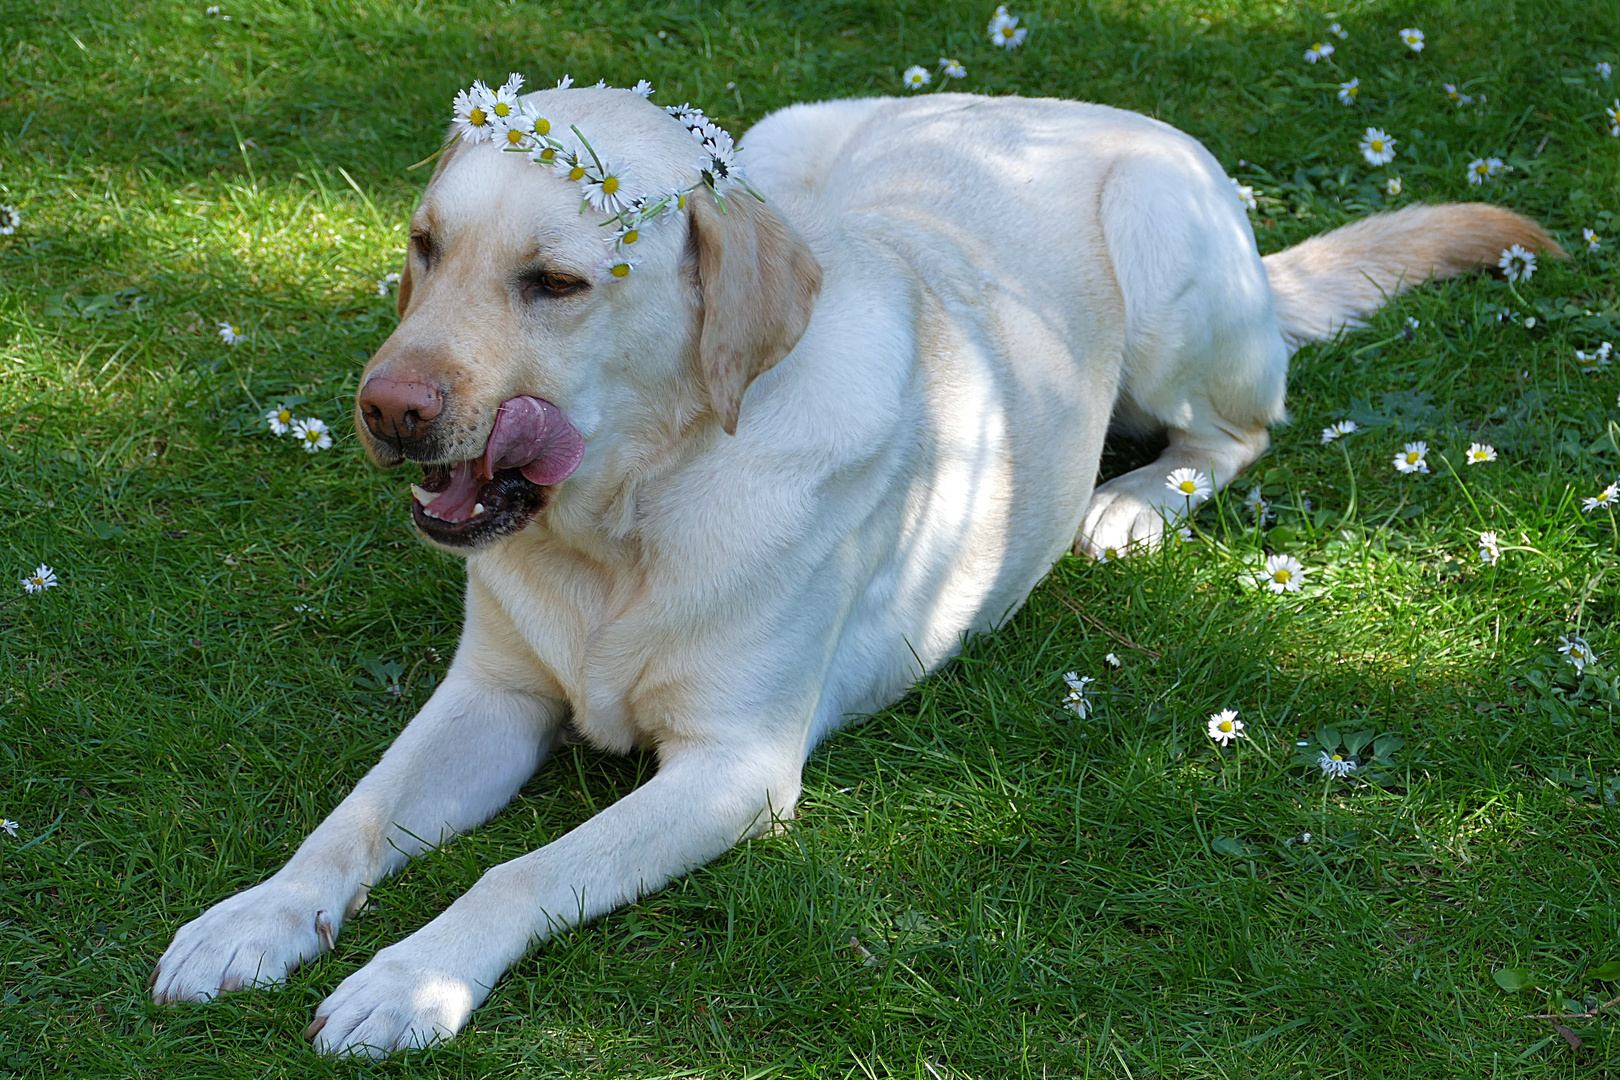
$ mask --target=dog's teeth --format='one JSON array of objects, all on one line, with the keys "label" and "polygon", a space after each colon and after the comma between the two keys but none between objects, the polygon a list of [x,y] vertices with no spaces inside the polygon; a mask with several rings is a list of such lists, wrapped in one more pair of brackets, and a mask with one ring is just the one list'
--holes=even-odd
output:
[{"label": "dog's teeth", "polygon": [[425,509],[438,497],[439,493],[429,491],[419,485],[412,483],[411,489],[417,502],[422,505]]},{"label": "dog's teeth", "polygon": [[485,513],[485,508],[483,504],[479,503],[474,506],[474,516],[478,516]]}]

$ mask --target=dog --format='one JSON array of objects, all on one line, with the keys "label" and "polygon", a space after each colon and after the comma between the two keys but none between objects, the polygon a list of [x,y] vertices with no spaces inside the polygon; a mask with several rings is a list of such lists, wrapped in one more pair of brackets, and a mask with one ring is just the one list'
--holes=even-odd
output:
[{"label": "dog", "polygon": [[[156,1002],[202,1001],[237,988],[274,983],[328,949],[375,883],[416,855],[496,814],[569,728],[602,750],[653,749],[659,768],[650,781],[551,844],[492,869],[439,916],[347,977],[319,1007],[306,1035],[321,1052],[381,1055],[454,1037],[506,969],[538,941],[630,902],[792,816],[806,756],[832,730],[888,704],[956,653],[965,634],[994,630],[1070,548],[1095,554],[1151,545],[1192,502],[1165,482],[1172,469],[1198,469],[1218,489],[1259,458],[1283,412],[1287,359],[1302,343],[1329,339],[1408,287],[1494,263],[1506,246],[1563,254],[1535,222],[1488,204],[1417,206],[1368,218],[1262,259],[1233,182],[1197,140],[1153,119],[1095,104],[949,94],[791,106],[764,119],[743,137],[748,186],[698,184],[692,127],[627,90],[554,89],[522,97],[520,108],[589,144],[591,157],[626,163],[644,190],[670,192],[629,263],[604,263],[602,216],[581,203],[579,186],[525,155],[460,138],[448,145],[416,210],[398,300],[400,322],[361,375],[355,428],[378,465],[420,464],[411,517],[426,542],[466,557],[465,631],[446,678],[381,759],[277,873],[183,925],[151,976]],[[1092,489],[1109,429],[1166,436],[1159,460]]]}]

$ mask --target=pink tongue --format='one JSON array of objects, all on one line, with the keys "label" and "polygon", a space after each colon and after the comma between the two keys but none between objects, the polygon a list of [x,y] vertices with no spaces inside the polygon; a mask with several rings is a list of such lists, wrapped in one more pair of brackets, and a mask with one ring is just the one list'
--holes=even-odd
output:
[{"label": "pink tongue", "polygon": [[560,483],[575,471],[583,457],[583,438],[554,404],[531,396],[518,396],[501,404],[483,458],[456,463],[449,486],[432,501],[432,515],[456,523],[474,518],[480,488],[499,469],[518,468],[529,481],[542,486]]},{"label": "pink tongue", "polygon": [[519,468],[528,480],[540,486],[559,484],[576,470],[583,457],[583,439],[559,408],[550,402],[530,396],[520,396],[508,400],[500,406],[486,450],[483,472],[491,477],[497,469]]}]

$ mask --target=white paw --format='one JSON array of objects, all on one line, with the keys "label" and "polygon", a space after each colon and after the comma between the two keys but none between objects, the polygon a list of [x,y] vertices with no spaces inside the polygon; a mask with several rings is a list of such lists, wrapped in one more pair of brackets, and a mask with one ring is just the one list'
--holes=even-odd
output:
[{"label": "white paw", "polygon": [[452,1038],[463,1027],[473,1009],[483,1002],[490,988],[462,970],[462,965],[442,960],[409,938],[383,950],[368,964],[344,980],[320,1006],[306,1034],[319,1052],[335,1055],[352,1055],[380,1058],[400,1049],[426,1047]]},{"label": "white paw", "polygon": [[272,879],[217,904],[180,929],[154,969],[150,982],[154,1002],[161,1005],[184,1001],[206,1001],[230,990],[280,983],[303,962],[330,950],[341,922],[341,912],[319,909],[313,891]]},{"label": "white paw", "polygon": [[1157,546],[1166,531],[1168,520],[1172,528],[1183,520],[1188,508],[1187,500],[1172,493],[1166,485],[1167,469],[1156,463],[1113,479],[1097,488],[1087,509],[1075,547],[1094,556],[1113,558],[1132,550],[1144,550]]}]

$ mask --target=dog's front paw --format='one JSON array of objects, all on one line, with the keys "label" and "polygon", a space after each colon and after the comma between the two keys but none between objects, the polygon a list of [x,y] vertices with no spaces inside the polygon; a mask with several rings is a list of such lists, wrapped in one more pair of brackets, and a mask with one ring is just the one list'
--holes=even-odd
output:
[{"label": "dog's front paw", "polygon": [[1167,515],[1172,526],[1180,520],[1186,504],[1172,508],[1161,469],[1138,470],[1110,481],[1097,488],[1087,509],[1083,524],[1074,546],[1075,553],[1110,559],[1119,557],[1132,550],[1142,550],[1156,547],[1165,533]]},{"label": "dog's front paw", "polygon": [[319,1007],[306,1035],[319,1052],[335,1055],[355,1055],[380,1058],[400,1049],[424,1047],[453,1038],[491,989],[453,962],[448,962],[407,939],[378,953],[370,963],[345,979]]},{"label": "dog's front paw", "polygon": [[180,929],[152,973],[150,984],[154,1001],[159,1005],[185,1001],[207,1001],[228,990],[281,983],[299,964],[331,949],[341,922],[341,911],[317,909],[317,902],[308,891],[272,879],[219,903]]}]

